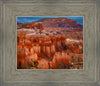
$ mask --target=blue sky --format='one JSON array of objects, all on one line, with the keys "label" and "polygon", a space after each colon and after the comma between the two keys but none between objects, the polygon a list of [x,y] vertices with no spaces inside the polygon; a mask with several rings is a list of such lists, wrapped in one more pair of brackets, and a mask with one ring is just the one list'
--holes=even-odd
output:
[{"label": "blue sky", "polygon": [[[39,20],[45,18],[59,18],[61,16],[57,17],[17,17],[17,23],[31,23],[31,22]],[[62,17],[64,18],[73,19],[71,20],[78,21],[76,22],[82,25],[83,25],[83,17]]]}]

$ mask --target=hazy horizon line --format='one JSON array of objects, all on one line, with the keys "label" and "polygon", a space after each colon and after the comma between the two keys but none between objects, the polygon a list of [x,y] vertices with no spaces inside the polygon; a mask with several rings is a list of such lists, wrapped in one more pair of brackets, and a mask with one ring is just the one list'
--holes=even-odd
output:
[{"label": "hazy horizon line", "polygon": [[82,17],[78,16],[80,17],[76,16],[78,17],[75,16],[71,17],[60,17],[62,16],[54,17],[56,16],[50,17],[25,17],[23,16],[19,17],[18,15],[17,19],[17,23],[22,23],[22,24],[26,23],[30,23],[38,21],[42,19],[49,18],[65,18],[70,19],[77,22],[79,24],[83,25],[83,15]]}]

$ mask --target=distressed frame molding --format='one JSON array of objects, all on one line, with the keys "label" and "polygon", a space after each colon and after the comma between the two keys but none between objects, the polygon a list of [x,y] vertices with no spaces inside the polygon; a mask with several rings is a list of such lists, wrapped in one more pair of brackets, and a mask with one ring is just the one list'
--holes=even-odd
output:
[{"label": "distressed frame molding", "polygon": [[[99,79],[100,70],[99,69],[100,66],[99,61],[99,37],[99,10],[99,6],[97,1],[25,1],[2,1],[2,6],[1,13],[2,11],[1,18],[1,26],[2,24],[1,31],[1,68],[2,78],[1,76],[2,84],[5,85],[12,85],[10,84],[17,85],[23,85],[27,84],[31,85],[35,84],[42,85],[46,84],[59,85],[57,84],[66,85],[98,85],[100,84]],[[83,53],[84,51],[84,69],[82,70],[69,70],[64,69],[58,70],[60,69],[54,70],[56,69],[50,70],[32,70],[22,69],[24,70],[18,69],[17,71],[16,66],[16,59],[17,55],[16,51],[17,45],[16,38],[17,40],[16,27],[16,16],[84,16],[84,31],[83,29],[84,35],[84,45],[83,43],[84,48]]]}]

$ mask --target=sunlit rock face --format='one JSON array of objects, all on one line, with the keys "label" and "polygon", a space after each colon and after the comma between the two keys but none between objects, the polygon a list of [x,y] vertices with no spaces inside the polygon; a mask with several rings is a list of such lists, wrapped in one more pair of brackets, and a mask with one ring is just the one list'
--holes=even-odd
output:
[{"label": "sunlit rock face", "polygon": [[57,69],[61,68],[66,69],[64,68],[68,68],[68,64],[70,67],[72,65],[70,61],[69,62],[70,58],[67,54],[66,52],[56,52],[54,56],[53,57],[52,62],[50,64],[51,68]]},{"label": "sunlit rock face", "polygon": [[26,59],[27,53],[26,55],[25,50],[26,49],[22,48],[22,46],[17,46],[17,59],[18,57],[17,62],[17,66],[23,68],[25,68],[25,65],[27,65],[27,60]]},{"label": "sunlit rock face", "polygon": [[45,52],[50,59],[50,46],[46,46],[46,52]]},{"label": "sunlit rock face", "polygon": [[57,47],[60,48],[61,48],[61,41],[59,40],[57,40]]},{"label": "sunlit rock face", "polygon": [[46,53],[46,46],[41,46],[41,52]]},{"label": "sunlit rock face", "polygon": [[61,39],[61,37],[57,38],[58,37],[55,37],[55,41],[53,37],[41,38],[42,37],[37,37],[32,39],[33,40],[32,43],[33,45],[31,49],[31,52],[39,54],[39,53],[43,53],[48,57],[50,58],[51,54],[51,53],[55,53],[57,50],[62,49],[62,47],[64,44],[65,39]]},{"label": "sunlit rock face", "polygon": [[38,45],[36,46],[32,46],[31,50],[32,50],[33,53],[38,53],[36,54],[40,53],[40,46]]},{"label": "sunlit rock face", "polygon": [[[34,65],[32,62],[32,60],[39,63],[39,67],[41,68],[41,66],[42,62],[38,60],[40,59],[38,58],[46,58],[52,60],[52,57],[54,60],[56,56],[56,52],[59,51],[61,51],[64,44],[65,44],[64,41],[65,43],[65,38],[63,37],[55,37],[51,36],[45,37],[39,37],[41,36],[37,37],[32,37],[31,39],[31,36],[29,40],[28,37],[24,37],[24,39],[21,35],[22,38],[20,38],[16,41],[18,41],[18,45],[21,45],[19,49],[22,49],[22,47],[24,47],[24,51],[23,51],[22,55],[21,53],[18,53],[18,58],[22,58],[23,61],[25,60],[27,62],[24,64],[24,62],[22,62],[22,64],[25,65],[27,63],[27,64],[30,63],[30,65]],[[57,57],[59,58],[60,54],[58,53]],[[45,66],[46,64],[47,66],[47,62],[46,60],[42,60],[46,62]],[[21,60],[19,61],[18,59],[18,66],[20,61],[21,62]],[[56,60],[58,60],[57,58]],[[21,50],[20,51],[22,52]],[[26,60],[27,58],[27,61]]]},{"label": "sunlit rock face", "polygon": [[50,50],[51,48],[51,53],[55,53],[56,51],[55,45],[51,45]]},{"label": "sunlit rock face", "polygon": [[49,62],[47,60],[43,59],[42,59],[38,61],[38,68],[41,69],[49,69]]},{"label": "sunlit rock face", "polygon": [[[27,33],[29,34],[24,35],[26,34],[21,35],[21,34],[18,35],[17,44],[18,49],[17,50],[17,66],[20,70],[20,68],[24,69],[28,68],[35,69],[70,69],[73,65],[74,63],[74,67],[78,68],[82,68],[82,66],[80,66],[78,67],[78,63],[80,60],[80,64],[82,64],[83,50],[82,52],[83,46],[83,42],[84,41],[80,40],[66,39],[65,36],[59,35],[55,36],[57,35],[43,35],[39,34],[35,35],[33,33],[31,34]],[[78,58],[79,60],[78,62]],[[76,54],[73,54],[74,53]]]}]

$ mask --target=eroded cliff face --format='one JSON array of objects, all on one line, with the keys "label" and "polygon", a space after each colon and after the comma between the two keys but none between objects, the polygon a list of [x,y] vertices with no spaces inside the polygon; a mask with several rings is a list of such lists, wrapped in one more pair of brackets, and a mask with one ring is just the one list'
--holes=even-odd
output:
[{"label": "eroded cliff face", "polygon": [[[78,59],[77,57],[72,58],[73,53],[76,53],[76,57],[77,55],[78,54],[82,54],[82,51],[81,50],[83,46],[82,47],[82,42],[80,41],[77,45],[77,43],[75,43],[75,41],[71,44],[69,40],[66,40],[65,36],[60,36],[62,35],[57,36],[51,35],[53,36],[40,36],[42,35],[34,36],[29,36],[24,34],[22,35],[20,34],[17,39],[17,67],[19,68],[23,68],[27,69],[25,68],[38,69],[36,68],[41,69],[70,69],[73,65],[74,63],[75,65],[75,61],[72,59]],[[80,43],[79,47],[78,45]],[[82,68],[82,67],[83,66],[79,67]],[[83,58],[78,58],[81,59]],[[77,60],[76,63],[78,62]],[[82,63],[82,60],[81,61]]]}]

